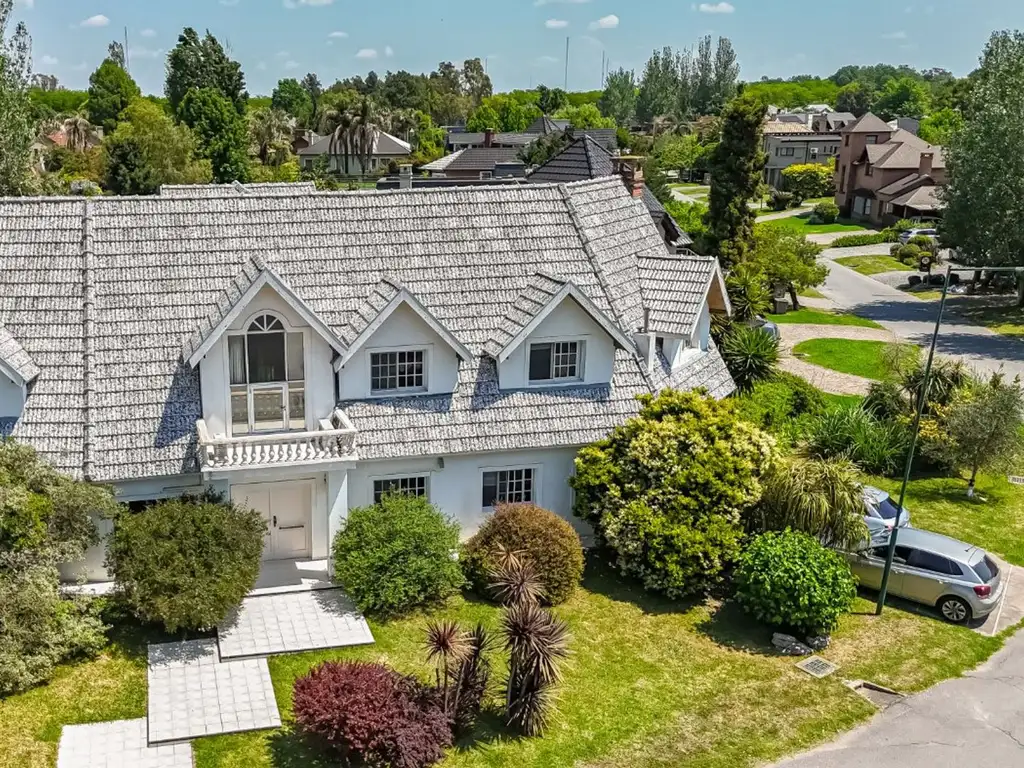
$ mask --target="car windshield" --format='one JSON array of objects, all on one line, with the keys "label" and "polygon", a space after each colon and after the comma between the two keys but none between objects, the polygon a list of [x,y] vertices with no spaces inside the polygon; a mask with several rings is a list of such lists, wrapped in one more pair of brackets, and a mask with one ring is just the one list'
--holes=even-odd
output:
[{"label": "car windshield", "polygon": [[898,509],[889,496],[885,498],[877,504],[877,510],[881,518],[887,520],[893,520],[897,518],[898,513]]},{"label": "car windshield", "polygon": [[983,560],[972,565],[972,567],[980,579],[984,582],[989,582],[999,573],[998,568],[992,560],[986,556]]}]

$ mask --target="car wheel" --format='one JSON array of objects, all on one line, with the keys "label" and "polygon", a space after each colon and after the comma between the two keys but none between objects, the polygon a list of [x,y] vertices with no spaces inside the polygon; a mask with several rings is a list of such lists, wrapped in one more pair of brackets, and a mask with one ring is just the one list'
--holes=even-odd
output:
[{"label": "car wheel", "polygon": [[960,598],[952,596],[947,596],[940,599],[937,606],[944,619],[952,623],[960,624],[969,621],[972,613],[969,605]]}]

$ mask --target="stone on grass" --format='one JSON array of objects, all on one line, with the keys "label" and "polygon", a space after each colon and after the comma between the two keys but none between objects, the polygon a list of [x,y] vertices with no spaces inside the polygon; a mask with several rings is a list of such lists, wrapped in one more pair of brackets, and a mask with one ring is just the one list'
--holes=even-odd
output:
[{"label": "stone on grass", "polygon": [[830,644],[830,635],[821,635],[819,636],[809,636],[805,638],[806,645],[814,651],[821,651],[827,649]]},{"label": "stone on grass", "polygon": [[798,640],[793,636],[781,633],[774,633],[772,637],[772,643],[779,651],[782,655],[789,656],[806,656],[812,654],[812,649]]}]

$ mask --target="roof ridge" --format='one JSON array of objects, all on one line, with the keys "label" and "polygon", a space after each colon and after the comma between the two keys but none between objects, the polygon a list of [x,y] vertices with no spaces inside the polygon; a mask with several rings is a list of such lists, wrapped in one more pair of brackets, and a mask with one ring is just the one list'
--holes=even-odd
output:
[{"label": "roof ridge", "polygon": [[81,250],[82,256],[82,286],[83,358],[83,457],[82,470],[84,479],[91,480],[94,473],[94,431],[93,416],[95,389],[94,379],[95,347],[95,252],[93,247],[92,216],[92,201],[86,197],[83,205]]}]

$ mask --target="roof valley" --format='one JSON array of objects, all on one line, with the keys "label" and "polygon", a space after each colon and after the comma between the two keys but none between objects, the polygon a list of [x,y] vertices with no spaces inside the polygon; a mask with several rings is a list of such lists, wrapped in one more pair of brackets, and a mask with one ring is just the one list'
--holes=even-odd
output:
[{"label": "roof valley", "polygon": [[88,198],[84,202],[82,226],[82,272],[83,372],[83,463],[82,467],[83,477],[90,482],[94,476],[94,439],[95,425],[93,419],[93,414],[96,386],[94,379],[95,353],[96,338],[95,333],[95,253],[93,245],[92,216],[92,202]]}]

